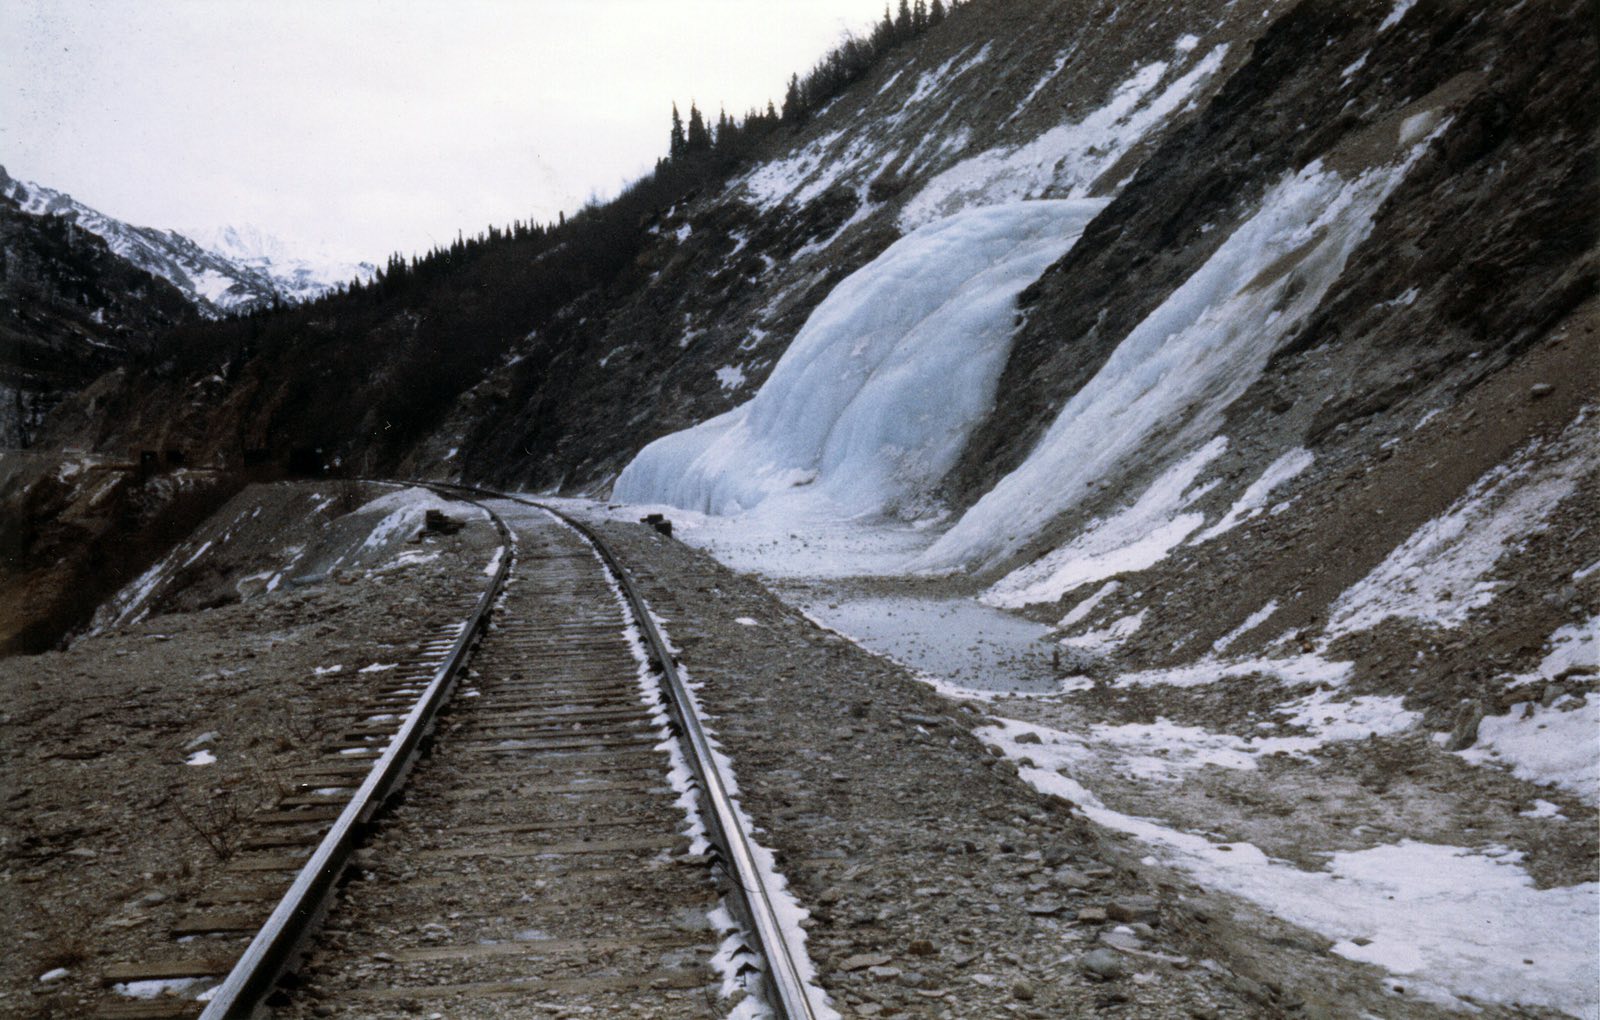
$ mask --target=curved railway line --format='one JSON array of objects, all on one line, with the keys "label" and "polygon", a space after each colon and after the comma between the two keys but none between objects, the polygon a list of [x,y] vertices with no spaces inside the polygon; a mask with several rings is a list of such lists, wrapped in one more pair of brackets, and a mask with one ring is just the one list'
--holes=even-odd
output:
[{"label": "curved railway line", "polygon": [[274,806],[249,818],[225,877],[172,931],[173,955],[113,967],[102,979],[117,984],[225,977],[204,1002],[174,998],[106,1000],[95,1015],[113,1020],[197,1017],[389,1015],[690,1017],[726,1015],[728,991],[751,985],[780,1020],[806,1020],[827,1013],[794,930],[780,920],[779,905],[668,645],[624,567],[588,527],[541,504],[500,493],[427,483],[429,487],[488,512],[502,539],[482,594],[452,624],[418,638],[418,654],[342,720],[341,733]]}]

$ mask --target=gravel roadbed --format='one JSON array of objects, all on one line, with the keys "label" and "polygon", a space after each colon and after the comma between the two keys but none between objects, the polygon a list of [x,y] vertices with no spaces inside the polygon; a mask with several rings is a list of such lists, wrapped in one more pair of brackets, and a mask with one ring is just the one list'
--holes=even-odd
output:
[{"label": "gravel roadbed", "polygon": [[844,1016],[1055,1017],[1109,1011],[1120,1017],[1278,1016],[1293,1003],[1273,1003],[1273,990],[1202,955],[1207,912],[1179,904],[1175,887],[1162,885],[1107,842],[1063,800],[1042,796],[1017,778],[1015,766],[989,752],[970,732],[985,719],[973,706],[956,706],[894,664],[809,621],[754,580],[643,526],[606,522],[594,525],[634,574],[676,648],[716,739],[732,761],[742,804],[809,918],[803,922],[821,983]]},{"label": "gravel roadbed", "polygon": [[[0,915],[9,951],[0,955],[0,1017],[79,1017],[105,994],[98,979],[107,965],[232,944],[174,945],[168,929],[193,908],[196,896],[223,877],[236,822],[276,800],[292,770],[323,759],[319,748],[343,725],[332,714],[358,700],[391,673],[378,667],[415,657],[418,636],[485,587],[484,565],[500,540],[488,523],[474,521],[458,534],[405,546],[417,555],[380,570],[339,572],[214,608],[157,615],[77,642],[68,651],[0,659]],[[213,554],[218,574],[263,552],[258,546]],[[262,526],[263,540],[286,540],[304,521]]]}]

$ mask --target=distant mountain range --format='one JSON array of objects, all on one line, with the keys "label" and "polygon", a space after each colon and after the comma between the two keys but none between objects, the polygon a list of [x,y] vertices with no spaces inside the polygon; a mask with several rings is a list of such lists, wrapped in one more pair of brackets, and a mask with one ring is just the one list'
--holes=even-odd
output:
[{"label": "distant mountain range", "polygon": [[78,202],[69,195],[35,183],[14,179],[0,166],[0,192],[29,215],[58,217],[104,239],[112,253],[174,285],[207,318],[270,306],[276,302],[297,303],[312,300],[352,279],[371,280],[377,272],[375,265],[292,254],[280,240],[250,225],[183,231],[131,225]]}]

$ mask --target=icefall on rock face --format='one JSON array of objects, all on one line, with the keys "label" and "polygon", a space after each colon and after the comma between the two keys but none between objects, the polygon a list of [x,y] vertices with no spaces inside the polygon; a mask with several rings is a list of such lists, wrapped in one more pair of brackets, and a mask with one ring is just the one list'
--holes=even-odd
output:
[{"label": "icefall on rock face", "polygon": [[81,203],[64,192],[12,178],[0,166],[0,193],[29,215],[61,217],[104,239],[113,253],[136,266],[170,282],[205,315],[215,317],[283,302],[297,303],[312,300],[354,278],[370,281],[377,270],[368,263],[350,264],[331,259],[308,259],[294,256],[281,241],[253,227],[230,227],[188,232],[131,225]]}]

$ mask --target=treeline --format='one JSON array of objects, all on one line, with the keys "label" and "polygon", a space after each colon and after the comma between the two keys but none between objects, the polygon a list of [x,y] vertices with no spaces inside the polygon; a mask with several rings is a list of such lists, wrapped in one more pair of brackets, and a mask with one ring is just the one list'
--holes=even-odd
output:
[{"label": "treeline", "polygon": [[[713,125],[692,101],[687,122],[673,103],[667,155],[659,158],[651,174],[627,187],[611,204],[631,209],[655,203],[658,210],[674,204],[679,196],[712,179],[719,178],[744,161],[762,140],[782,126],[796,127],[862,77],[888,53],[940,23],[970,0],[899,0],[896,11],[886,5],[882,18],[865,37],[850,33],[805,75],[791,74],[781,110],[770,100],[764,109],[752,108],[740,119],[721,111]],[[559,213],[557,222],[546,225],[518,220],[504,228],[493,226],[470,238],[460,233],[453,243],[410,258],[394,253],[369,284],[358,279],[319,300],[332,303],[347,298],[388,298],[459,271],[489,251],[508,241],[542,250],[551,232],[566,229],[566,217]],[[587,223],[611,218],[602,205],[592,202],[573,219]],[[276,314],[277,307],[255,314]]]},{"label": "treeline", "polygon": [[847,35],[844,41],[827,55],[803,78],[798,75],[791,76],[780,115],[783,122],[799,125],[862,77],[889,52],[944,21],[950,13],[966,3],[952,0],[948,6],[941,0],[899,0],[897,12],[892,15],[886,5],[883,17],[866,37]]},{"label": "treeline", "polygon": [[692,101],[687,123],[674,102],[672,107],[668,154],[657,162],[657,172],[691,162],[720,169],[741,159],[757,142],[782,126],[797,127],[867,73],[888,53],[946,20],[950,13],[964,4],[957,0],[899,0],[897,12],[885,7],[883,17],[865,37],[850,33],[803,77],[797,73],[790,76],[781,109],[769,100],[765,108],[750,108],[741,120],[721,111],[714,127]]}]

